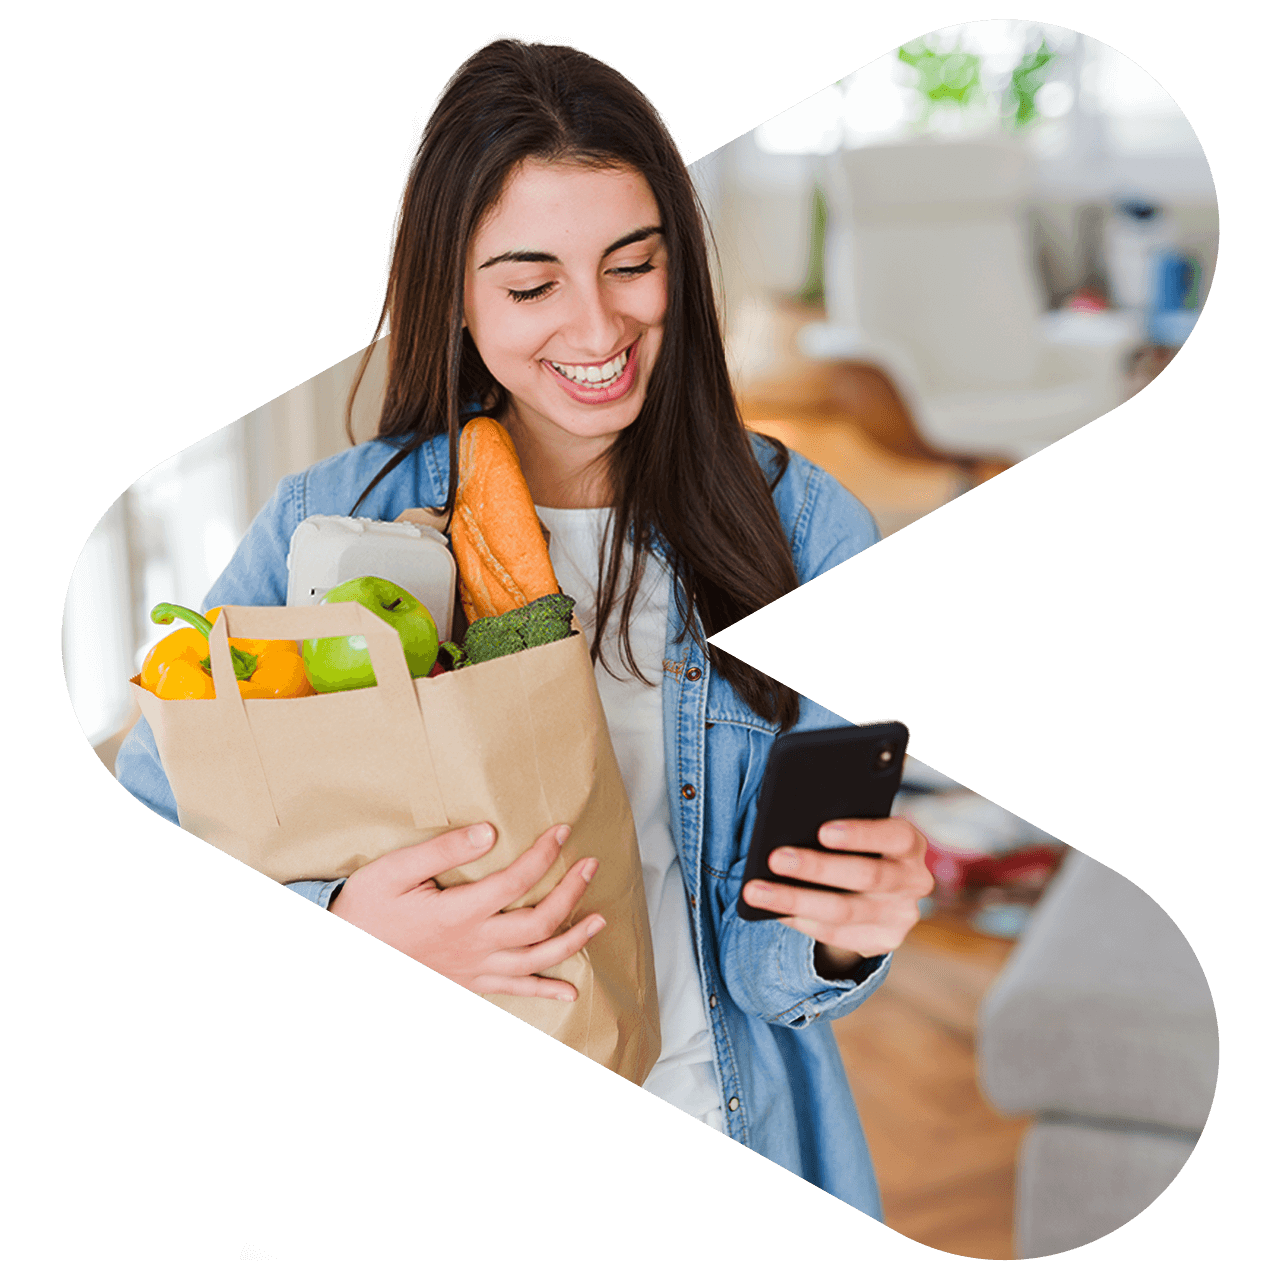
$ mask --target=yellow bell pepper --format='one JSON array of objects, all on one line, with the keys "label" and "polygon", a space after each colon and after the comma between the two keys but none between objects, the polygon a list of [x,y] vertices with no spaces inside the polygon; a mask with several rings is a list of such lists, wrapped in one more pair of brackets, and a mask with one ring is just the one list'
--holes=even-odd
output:
[{"label": "yellow bell pepper", "polygon": [[140,686],[154,694],[167,668],[177,660],[197,665],[208,658],[208,643],[195,627],[184,627],[165,636],[152,647],[143,662],[139,678]]},{"label": "yellow bell pepper", "polygon": [[216,695],[211,675],[204,670],[198,662],[184,658],[179,658],[167,664],[152,692],[158,697],[167,700],[190,699],[211,699]]},{"label": "yellow bell pepper", "polygon": [[[230,643],[245,652],[259,658],[251,679],[238,681],[243,697],[250,698],[306,696],[315,692],[308,679],[302,658],[294,641],[284,640],[262,640],[233,638]],[[205,615],[211,625],[216,620],[222,608],[218,606],[209,610]]]},{"label": "yellow bell pepper", "polygon": [[[151,611],[152,620],[163,625],[180,618],[192,624],[158,642],[148,654],[139,680],[143,687],[164,699],[211,698],[215,696],[208,653],[208,635],[221,609],[215,606],[203,617],[183,607],[162,602]],[[233,638],[229,649],[241,695],[246,698],[277,698],[306,696],[314,693],[295,643],[287,640],[248,640]]]}]

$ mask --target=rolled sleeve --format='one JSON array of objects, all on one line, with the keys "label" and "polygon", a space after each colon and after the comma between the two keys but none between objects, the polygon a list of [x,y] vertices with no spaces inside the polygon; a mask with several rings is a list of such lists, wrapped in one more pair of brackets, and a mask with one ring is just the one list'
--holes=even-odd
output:
[{"label": "rolled sleeve", "polygon": [[347,878],[332,881],[310,880],[288,882],[287,887],[308,901],[327,910],[332,900],[345,883]]},{"label": "rolled sleeve", "polygon": [[815,941],[775,920],[745,921],[733,910],[722,919],[722,970],[732,998],[745,1011],[771,1023],[801,1028],[814,1022],[841,1017],[857,1008],[883,984],[890,966],[890,956],[878,957],[874,964],[861,966],[847,979],[829,979],[818,974],[814,963]]}]

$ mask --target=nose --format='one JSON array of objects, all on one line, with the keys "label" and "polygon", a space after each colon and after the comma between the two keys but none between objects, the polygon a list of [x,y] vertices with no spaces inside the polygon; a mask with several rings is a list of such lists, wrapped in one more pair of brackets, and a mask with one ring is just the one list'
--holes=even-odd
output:
[{"label": "nose", "polygon": [[585,360],[606,358],[614,354],[622,344],[625,333],[625,320],[599,283],[595,282],[578,291],[575,296],[573,310],[563,329],[566,338],[575,348],[574,354]]}]

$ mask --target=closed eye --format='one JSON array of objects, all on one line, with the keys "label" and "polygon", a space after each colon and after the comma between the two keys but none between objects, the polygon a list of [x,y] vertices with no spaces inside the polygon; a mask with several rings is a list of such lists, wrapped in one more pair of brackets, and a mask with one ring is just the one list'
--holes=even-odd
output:
[{"label": "closed eye", "polygon": [[[539,284],[537,289],[507,289],[507,293],[511,294],[512,302],[531,302],[543,296],[553,284],[553,279],[544,284]],[[617,266],[611,271],[611,275],[622,275],[629,279],[635,279],[637,275],[645,275],[654,269],[652,261],[642,263],[638,266]]]},{"label": "closed eye", "polygon": [[531,301],[543,296],[552,288],[554,282],[548,281],[532,289],[522,290],[509,289],[508,293],[512,300],[519,302]]}]

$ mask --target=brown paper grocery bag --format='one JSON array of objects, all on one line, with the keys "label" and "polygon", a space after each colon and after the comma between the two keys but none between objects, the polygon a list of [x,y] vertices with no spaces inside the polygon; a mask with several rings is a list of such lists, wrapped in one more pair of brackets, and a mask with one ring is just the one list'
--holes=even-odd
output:
[{"label": "brown paper grocery bag", "polygon": [[[580,994],[573,1004],[533,997],[489,996],[485,998],[631,1080],[641,1084],[660,1054],[658,1003],[642,873],[632,815],[605,722],[586,642],[581,635],[430,678],[410,678],[397,631],[358,603],[284,608],[225,606],[209,635],[215,699],[166,701],[132,684],[139,707],[151,726],[184,828],[279,882],[343,877],[384,853],[420,842],[449,829],[485,820],[495,826],[498,841],[482,860],[438,878],[443,887],[472,880],[508,865],[551,825],[569,823],[573,831],[554,867],[516,907],[537,903],[581,856],[597,856],[600,867],[569,923],[598,910],[608,924],[579,954],[545,972],[572,983]],[[376,687],[293,699],[241,699],[227,649],[228,634],[269,640],[364,634],[378,683]]]}]

